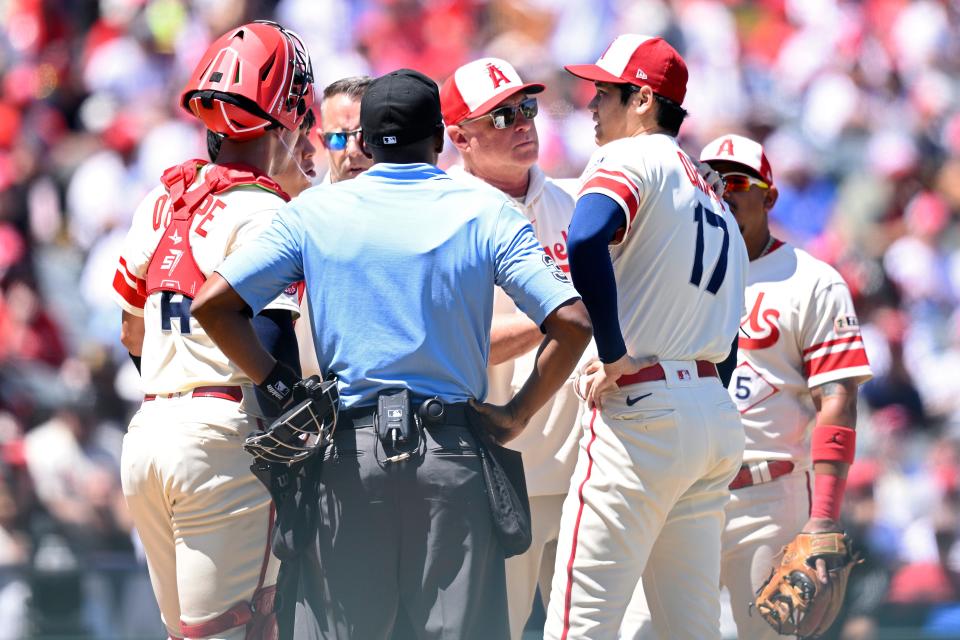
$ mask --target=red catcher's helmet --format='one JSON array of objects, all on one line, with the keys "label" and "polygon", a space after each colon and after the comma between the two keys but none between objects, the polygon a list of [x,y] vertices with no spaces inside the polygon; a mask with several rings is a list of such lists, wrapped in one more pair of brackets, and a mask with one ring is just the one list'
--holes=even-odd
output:
[{"label": "red catcher's helmet", "polygon": [[207,50],[181,94],[180,105],[203,122],[208,129],[237,141],[249,140],[261,136],[269,125],[277,125],[289,130],[297,129],[314,101],[312,65],[308,54],[299,36],[271,21],[257,21],[241,26],[220,37]]}]

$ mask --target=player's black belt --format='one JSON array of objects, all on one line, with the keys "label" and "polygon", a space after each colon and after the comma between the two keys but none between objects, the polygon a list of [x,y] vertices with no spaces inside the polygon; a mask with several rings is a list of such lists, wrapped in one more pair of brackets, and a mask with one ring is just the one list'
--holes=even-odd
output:
[{"label": "player's black belt", "polygon": [[[378,410],[378,406],[364,406],[339,411],[336,429],[354,429],[372,427]],[[467,426],[469,403],[455,403],[449,404],[443,403],[443,414],[437,421],[431,421],[431,424],[454,424]]]},{"label": "player's black belt", "polygon": [[739,471],[729,486],[730,491],[768,482],[792,472],[795,466],[793,462],[781,460],[764,461],[743,463]]},{"label": "player's black belt", "polygon": [[[666,372],[660,364],[656,364],[639,370],[635,373],[622,376],[617,379],[617,386],[622,387],[638,383],[662,380],[666,380]],[[715,363],[699,360],[695,362],[699,378],[710,377],[719,377]]]}]

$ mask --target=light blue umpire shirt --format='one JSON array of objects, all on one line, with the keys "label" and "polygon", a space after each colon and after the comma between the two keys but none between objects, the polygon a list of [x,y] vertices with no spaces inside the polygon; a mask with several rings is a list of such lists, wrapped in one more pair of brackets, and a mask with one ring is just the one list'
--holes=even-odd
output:
[{"label": "light blue umpire shirt", "polygon": [[447,403],[485,398],[494,284],[499,285],[538,326],[553,310],[579,295],[543,251],[528,220],[501,194],[460,184],[431,164],[377,164],[353,180],[312,187],[283,207],[266,232],[229,256],[217,270],[256,313],[290,283],[305,280],[318,362],[324,370],[338,375],[343,407],[374,405],[379,391],[403,387],[423,398],[436,396]]}]

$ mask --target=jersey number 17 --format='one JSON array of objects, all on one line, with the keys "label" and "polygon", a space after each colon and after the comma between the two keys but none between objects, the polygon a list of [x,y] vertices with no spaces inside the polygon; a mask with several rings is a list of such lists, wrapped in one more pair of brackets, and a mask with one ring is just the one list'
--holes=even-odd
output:
[{"label": "jersey number 17", "polygon": [[696,234],[696,242],[693,266],[689,282],[699,288],[703,279],[704,269],[704,224],[721,230],[723,234],[722,244],[720,252],[706,287],[706,291],[715,296],[724,282],[727,266],[727,256],[729,245],[729,232],[724,218],[698,203],[694,211],[694,220],[697,225]]}]

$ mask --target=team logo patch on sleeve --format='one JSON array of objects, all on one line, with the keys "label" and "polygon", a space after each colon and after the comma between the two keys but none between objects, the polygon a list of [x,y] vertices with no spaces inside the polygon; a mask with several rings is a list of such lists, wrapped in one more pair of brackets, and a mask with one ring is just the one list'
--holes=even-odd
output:
[{"label": "team logo patch on sleeve", "polygon": [[561,269],[550,255],[544,253],[542,257],[544,265],[550,269],[553,275],[557,280],[568,284],[570,281],[565,273]]},{"label": "team logo patch on sleeve", "polygon": [[297,283],[292,283],[285,288],[283,292],[285,295],[292,296],[297,293]]},{"label": "team logo patch on sleeve", "polygon": [[858,319],[855,315],[839,315],[834,322],[835,331],[838,333],[852,333],[857,332],[860,330]]}]

